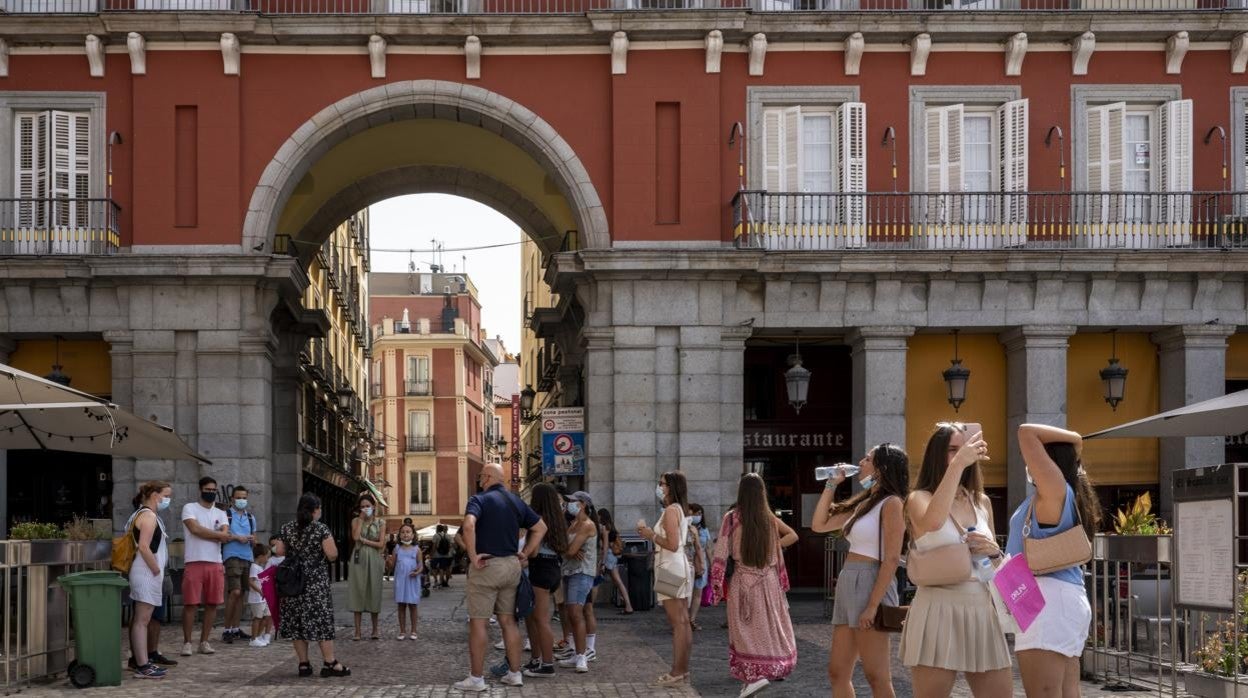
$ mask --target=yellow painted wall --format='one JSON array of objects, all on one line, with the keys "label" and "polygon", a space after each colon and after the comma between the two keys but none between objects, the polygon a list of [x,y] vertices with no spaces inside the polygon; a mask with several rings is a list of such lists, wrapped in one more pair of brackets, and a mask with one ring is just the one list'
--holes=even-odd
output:
[{"label": "yellow painted wall", "polygon": [[1226,359],[1226,380],[1248,380],[1248,334],[1236,334],[1229,337]]},{"label": "yellow painted wall", "polygon": [[984,466],[985,485],[993,487],[1006,485],[1006,392],[1007,380],[1004,348],[995,334],[961,334],[958,340],[958,351],[963,366],[971,371],[967,389],[967,398],[956,413],[947,401],[947,390],[941,374],[949,366],[953,353],[953,337],[948,334],[913,335],[908,342],[906,380],[906,449],[912,463],[912,474],[917,474],[927,441],[937,421],[980,422],[990,447],[993,460]]},{"label": "yellow painted wall", "polygon": [[[108,342],[92,340],[61,340],[60,345],[60,362],[63,367],[62,371],[71,378],[70,387],[97,396],[111,397],[111,359]],[[54,340],[18,340],[9,362],[15,368],[43,377],[51,372],[56,355],[56,344]]]},{"label": "yellow painted wall", "polygon": [[[1073,335],[1069,341],[1067,369],[1067,427],[1084,434],[1157,414],[1159,404],[1159,367],[1156,347],[1146,334],[1119,333],[1117,337],[1117,355],[1121,365],[1129,371],[1123,400],[1114,412],[1104,400],[1103,384],[1098,372],[1106,366],[1111,355],[1111,335],[1107,333]],[[1084,446],[1083,461],[1091,478],[1097,485],[1156,484],[1158,476],[1158,439],[1108,439],[1088,441]]]}]

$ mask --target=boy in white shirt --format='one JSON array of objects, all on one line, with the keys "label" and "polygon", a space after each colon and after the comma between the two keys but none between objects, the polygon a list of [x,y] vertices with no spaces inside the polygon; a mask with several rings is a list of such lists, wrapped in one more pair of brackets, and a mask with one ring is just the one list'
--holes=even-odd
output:
[{"label": "boy in white shirt", "polygon": [[268,546],[257,542],[253,549],[253,561],[250,565],[247,600],[252,616],[252,639],[249,645],[255,647],[264,647],[270,644],[272,636],[272,621],[270,612],[262,592],[261,582],[259,576],[265,569],[270,559],[270,552]]},{"label": "boy in white shirt", "polygon": [[272,536],[269,540],[270,553],[267,564],[263,565],[264,569],[280,566],[285,558],[285,547],[279,536]]}]

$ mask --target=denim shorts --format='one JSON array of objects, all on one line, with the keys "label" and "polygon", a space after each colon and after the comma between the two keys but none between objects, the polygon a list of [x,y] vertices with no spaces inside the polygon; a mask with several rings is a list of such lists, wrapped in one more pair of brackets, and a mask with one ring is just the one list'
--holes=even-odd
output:
[{"label": "denim shorts", "polygon": [[565,603],[570,604],[584,605],[587,602],[588,596],[593,587],[593,577],[585,574],[576,574],[564,577]]}]

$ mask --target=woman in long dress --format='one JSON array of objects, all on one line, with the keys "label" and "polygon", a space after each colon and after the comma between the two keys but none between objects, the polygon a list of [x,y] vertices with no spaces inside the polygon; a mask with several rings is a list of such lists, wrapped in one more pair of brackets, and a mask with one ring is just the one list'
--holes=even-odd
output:
[{"label": "woman in long dress", "polygon": [[762,478],[754,473],[747,473],[740,479],[736,508],[723,517],[712,566],[711,581],[715,603],[724,596],[729,557],[735,562],[730,591],[727,596],[729,625],[729,667],[731,675],[744,683],[739,698],[753,695],[766,688],[770,681],[787,677],[796,666],[797,650],[786,595],[790,585],[781,549],[797,542],[797,534],[771,512]]},{"label": "woman in long dress", "polygon": [[384,548],[384,525],[375,515],[375,501],[371,495],[365,494],[359,499],[359,515],[351,521],[352,538],[355,546],[349,567],[348,608],[354,615],[354,641],[362,639],[362,614],[367,611],[371,618],[371,640],[380,640],[378,625],[381,602],[384,567],[382,556]]}]

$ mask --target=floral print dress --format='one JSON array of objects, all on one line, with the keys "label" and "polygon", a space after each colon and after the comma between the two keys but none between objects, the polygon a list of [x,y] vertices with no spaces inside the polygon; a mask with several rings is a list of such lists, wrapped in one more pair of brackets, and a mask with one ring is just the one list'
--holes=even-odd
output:
[{"label": "floral print dress", "polygon": [[287,558],[297,555],[298,563],[303,566],[305,589],[302,595],[295,597],[281,597],[279,602],[280,610],[280,634],[283,639],[311,641],[335,640],[334,619],[329,573],[322,546],[323,540],[332,536],[328,526],[318,521],[314,521],[301,528],[296,522],[286,523],[281,529],[279,535],[287,550]]}]

